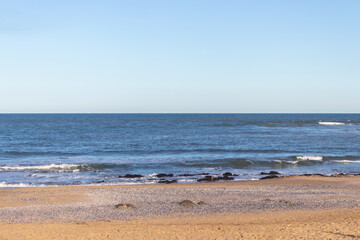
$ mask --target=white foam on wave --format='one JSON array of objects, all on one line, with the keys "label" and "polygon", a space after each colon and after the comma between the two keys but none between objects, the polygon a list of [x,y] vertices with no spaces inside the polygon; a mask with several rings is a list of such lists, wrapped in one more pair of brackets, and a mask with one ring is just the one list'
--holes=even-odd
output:
[{"label": "white foam on wave", "polygon": [[149,177],[156,177],[157,173],[153,173],[151,174],[146,175]]},{"label": "white foam on wave", "polygon": [[297,155],[296,160],[274,160],[273,162],[279,163],[282,164],[282,163],[289,164],[298,164],[299,162],[312,161],[323,161],[323,157],[321,156],[298,156]]},{"label": "white foam on wave", "polygon": [[281,160],[275,160],[272,162],[281,163],[279,164],[283,163],[296,164],[300,161],[295,161]]},{"label": "white foam on wave", "polygon": [[48,165],[44,165],[26,166],[2,166],[0,167],[0,171],[13,171],[32,170],[71,170],[78,173],[79,169],[76,169],[81,165],[71,164],[50,164]]},{"label": "white foam on wave", "polygon": [[340,163],[360,163],[360,160],[334,160],[331,162]]},{"label": "white foam on wave", "polygon": [[[43,187],[46,185],[38,185],[22,183],[16,183],[18,184],[12,183],[0,182],[0,188],[22,188],[39,187]],[[51,185],[54,186],[56,185]]]},{"label": "white foam on wave", "polygon": [[196,182],[196,179],[178,179],[178,182],[181,183],[189,183]]},{"label": "white foam on wave", "polygon": [[296,159],[302,161],[323,161],[323,157],[321,156],[297,156]]},{"label": "white foam on wave", "polygon": [[340,122],[323,122],[319,121],[318,123],[322,125],[344,125],[344,123]]}]

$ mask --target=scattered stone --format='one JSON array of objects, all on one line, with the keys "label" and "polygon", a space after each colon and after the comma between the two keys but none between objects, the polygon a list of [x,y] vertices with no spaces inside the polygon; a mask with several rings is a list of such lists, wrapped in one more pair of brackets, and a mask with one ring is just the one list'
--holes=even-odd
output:
[{"label": "scattered stone", "polygon": [[269,202],[274,200],[269,199],[265,199],[261,201]]},{"label": "scattered stone", "polygon": [[345,176],[350,177],[359,176],[360,174],[348,174],[341,173],[337,174],[333,174],[329,176],[332,177],[344,177]]},{"label": "scattered stone", "polygon": [[230,172],[225,172],[223,175],[223,177],[236,176],[240,176],[238,174],[234,174]]},{"label": "scattered stone", "polygon": [[201,201],[197,203],[199,204],[197,205],[207,205],[207,203],[203,201]]},{"label": "scattered stone", "polygon": [[162,179],[157,182],[159,183],[163,183],[167,184],[176,183],[179,181],[175,180],[168,180]]},{"label": "scattered stone", "polygon": [[119,178],[138,178],[145,177],[143,175],[135,174],[125,174],[127,175],[119,176]]},{"label": "scattered stone", "polygon": [[178,203],[179,205],[184,207],[187,208],[194,208],[192,207],[196,206],[196,204],[189,200],[184,200]]},{"label": "scattered stone", "polygon": [[120,209],[135,209],[139,207],[137,207],[132,204],[127,203],[125,204],[119,204],[115,205],[115,208]]},{"label": "scattered stone", "polygon": [[[221,180],[234,180],[234,178],[232,177],[226,176],[222,176],[224,177],[219,177],[216,179]],[[233,176],[235,176],[234,174]]]},{"label": "scattered stone", "polygon": [[216,181],[216,178],[213,176],[208,175],[204,176],[204,177],[197,180],[198,182],[207,181]]},{"label": "scattered stone", "polygon": [[217,177],[212,176],[208,175],[207,175],[205,176],[203,177],[205,178],[201,178],[196,181],[200,182],[207,181],[209,182],[223,180],[234,180],[234,178],[232,177],[230,177],[226,175],[222,177],[221,176]]},{"label": "scattered stone", "polygon": [[226,172],[222,175],[225,176],[232,176],[234,175],[230,172]]},{"label": "scattered stone", "polygon": [[269,171],[271,172],[266,173],[268,172],[261,172],[260,175],[280,175],[280,173],[276,171]]},{"label": "scattered stone", "polygon": [[280,203],[291,204],[296,204],[296,202],[287,200],[279,200]]},{"label": "scattered stone", "polygon": [[80,225],[88,225],[88,223],[86,222],[75,222],[75,224]]},{"label": "scattered stone", "polygon": [[333,174],[329,176],[331,177],[342,177],[347,175],[343,173],[338,173],[340,174]]},{"label": "scattered stone", "polygon": [[185,176],[183,177],[191,176],[195,176],[197,174],[181,174],[177,176]]},{"label": "scattered stone", "polygon": [[190,176],[194,176],[205,175],[209,175],[209,173],[200,173],[196,174],[181,174],[177,176],[186,176],[184,177]]},{"label": "scattered stone", "polygon": [[161,174],[157,174],[156,177],[160,178],[165,177],[172,177],[175,175],[171,174],[159,173]]},{"label": "scattered stone", "polygon": [[299,176],[316,176],[327,177],[325,175],[321,174],[303,174]]},{"label": "scattered stone", "polygon": [[268,179],[279,178],[279,176],[275,175],[270,175],[260,178],[260,180]]}]

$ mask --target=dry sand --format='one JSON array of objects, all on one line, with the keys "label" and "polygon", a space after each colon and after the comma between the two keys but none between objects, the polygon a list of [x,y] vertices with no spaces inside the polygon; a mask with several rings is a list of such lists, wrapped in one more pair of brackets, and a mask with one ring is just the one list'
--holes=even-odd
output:
[{"label": "dry sand", "polygon": [[[15,189],[0,189],[0,239],[360,239],[360,177],[302,177],[298,176],[257,181],[214,183],[135,186],[86,186]],[[184,200],[190,200],[196,204],[189,207],[178,204]],[[132,204],[136,208],[114,208],[118,204]],[[207,203],[198,205],[201,200]]]}]

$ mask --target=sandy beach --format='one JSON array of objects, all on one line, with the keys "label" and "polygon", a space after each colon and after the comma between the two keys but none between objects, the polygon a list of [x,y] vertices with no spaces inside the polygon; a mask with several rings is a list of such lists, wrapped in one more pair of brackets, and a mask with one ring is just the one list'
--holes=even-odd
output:
[{"label": "sandy beach", "polygon": [[360,176],[325,177],[317,176],[296,176],[255,181],[184,184],[126,186],[87,186],[4,189],[0,190],[0,239],[356,239],[360,238]]}]

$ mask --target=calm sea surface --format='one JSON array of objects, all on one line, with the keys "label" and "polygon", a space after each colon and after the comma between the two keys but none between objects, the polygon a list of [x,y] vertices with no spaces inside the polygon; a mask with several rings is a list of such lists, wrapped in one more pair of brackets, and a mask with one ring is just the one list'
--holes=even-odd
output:
[{"label": "calm sea surface", "polygon": [[[159,173],[170,173],[175,175],[164,179],[176,179],[180,182],[195,182],[202,175],[192,176],[177,176],[185,174],[198,174],[207,173],[215,175],[230,172],[239,174],[235,180],[256,179],[261,177],[260,172],[274,170],[284,175],[311,173],[331,174],[336,173],[360,173],[360,114],[0,114],[0,187],[18,187],[52,185],[113,184],[157,183],[159,179],[154,176]],[[142,174],[143,178],[121,178],[117,176],[127,174]]]}]

